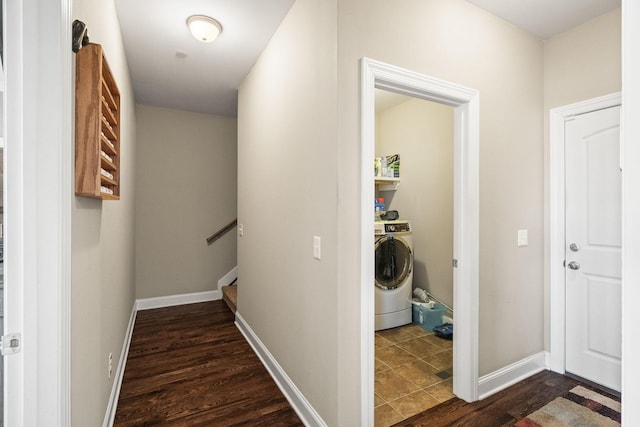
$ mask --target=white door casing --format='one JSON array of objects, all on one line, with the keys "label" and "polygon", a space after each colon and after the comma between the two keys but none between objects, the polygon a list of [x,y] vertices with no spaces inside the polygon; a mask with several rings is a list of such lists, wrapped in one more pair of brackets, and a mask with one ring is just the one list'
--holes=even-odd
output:
[{"label": "white door casing", "polygon": [[[609,95],[550,110],[550,233],[549,248],[550,300],[550,369],[559,373],[566,373],[566,303],[565,268],[563,264],[565,260],[565,247],[570,254],[569,245],[574,242],[565,241],[565,162],[565,120],[571,117],[616,106],[621,104],[621,93],[616,93]],[[574,259],[567,258],[567,263]],[[613,315],[620,316],[619,312]]]},{"label": "white door casing", "polygon": [[620,106],[578,115],[565,122],[565,173],[566,185],[565,212],[566,302],[566,371],[617,391],[621,386],[621,206],[620,135]]},{"label": "white door casing", "polygon": [[454,107],[454,258],[458,260],[458,267],[453,269],[454,291],[454,305],[456,312],[456,333],[454,337],[454,393],[459,397],[470,402],[478,399],[478,317],[479,215],[479,95],[478,91],[363,57],[361,61],[361,182],[360,186],[361,280],[361,373],[361,425],[373,425],[374,363],[374,223],[371,202],[374,197],[374,171],[372,166],[374,157],[375,89],[382,89],[447,105]]},{"label": "white door casing", "polygon": [[621,122],[621,155],[623,171],[622,183],[623,191],[623,247],[622,251],[623,277],[623,339],[622,424],[626,426],[640,426],[640,381],[640,366],[637,361],[640,360],[640,338],[637,332],[637,326],[640,322],[640,311],[638,307],[640,299],[640,263],[640,196],[637,185],[640,180],[640,128],[640,50],[640,28],[637,24],[640,20],[640,2],[633,0],[622,0],[622,90],[623,104]]},{"label": "white door casing", "polygon": [[5,259],[6,333],[22,333],[21,351],[5,358],[5,426],[70,425],[70,302],[71,280],[71,211],[73,196],[73,60],[71,49],[71,0],[23,0],[5,2],[5,76],[6,128],[5,148],[6,204],[4,210],[5,232]]}]

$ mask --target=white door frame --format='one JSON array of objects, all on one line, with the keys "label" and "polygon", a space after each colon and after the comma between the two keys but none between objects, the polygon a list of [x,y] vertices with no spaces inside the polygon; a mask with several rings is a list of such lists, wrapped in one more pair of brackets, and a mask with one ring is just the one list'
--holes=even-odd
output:
[{"label": "white door frame", "polygon": [[622,346],[622,425],[627,426],[640,425],[640,384],[637,380],[640,376],[640,349],[637,326],[640,322],[640,311],[638,307],[640,299],[640,262],[640,194],[637,189],[637,184],[640,180],[640,123],[638,119],[640,115],[640,28],[637,24],[640,20],[640,2],[633,0],[622,0],[622,91],[623,103],[621,125],[621,155],[623,164],[622,185],[623,213],[622,284],[623,299]]},{"label": "white door frame", "polygon": [[73,196],[73,56],[71,50],[71,0],[7,0],[5,4],[5,72],[6,132],[5,145],[6,203],[4,213],[5,224],[5,253],[6,333],[22,333],[22,350],[4,358],[5,385],[4,404],[5,426],[70,425],[70,302],[71,280],[71,211]]},{"label": "white door frame", "polygon": [[563,263],[565,256],[565,120],[573,116],[621,105],[621,92],[612,94],[556,108],[550,110],[550,237],[549,246],[550,302],[550,369],[561,374],[565,374],[565,270]]},{"label": "white door frame", "polygon": [[479,191],[479,92],[474,90],[364,57],[361,61],[361,202],[361,303],[361,395],[363,424],[373,419],[374,373],[374,228],[372,201],[374,197],[374,169],[372,164],[375,154],[375,89],[382,89],[447,105],[454,107],[454,258],[459,262],[454,270],[454,306],[456,322],[456,332],[454,336],[454,394],[469,402],[478,400],[478,327]]}]

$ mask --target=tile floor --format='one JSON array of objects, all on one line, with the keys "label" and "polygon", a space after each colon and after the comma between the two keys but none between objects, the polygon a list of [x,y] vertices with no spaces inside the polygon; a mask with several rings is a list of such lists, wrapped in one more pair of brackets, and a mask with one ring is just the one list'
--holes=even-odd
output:
[{"label": "tile floor", "polygon": [[453,341],[440,338],[416,325],[411,324],[406,326],[375,332],[375,427],[384,427],[392,425],[454,397],[452,390],[452,369]]}]

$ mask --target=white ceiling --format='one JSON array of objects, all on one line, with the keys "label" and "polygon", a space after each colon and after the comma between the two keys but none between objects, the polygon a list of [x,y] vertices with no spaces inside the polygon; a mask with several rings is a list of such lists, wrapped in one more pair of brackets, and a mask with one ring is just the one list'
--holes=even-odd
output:
[{"label": "white ceiling", "polygon": [[620,6],[622,0],[467,0],[467,1],[500,17],[522,29],[544,40],[590,20]]},{"label": "white ceiling", "polygon": [[[233,116],[237,115],[237,89],[259,56],[295,0],[115,0],[137,103],[205,113]],[[620,0],[466,0],[543,39],[553,36],[620,6]],[[190,35],[185,19],[194,14],[208,15],[220,21],[224,29],[218,40],[209,44],[198,42]]]},{"label": "white ceiling", "polygon": [[[294,2],[289,0],[115,0],[127,58],[130,70],[136,102],[143,104],[206,113],[235,116],[237,108],[237,89],[251,68]],[[219,20],[224,30],[214,43],[202,43],[193,38],[186,24],[187,17],[196,14],[207,15]]]}]

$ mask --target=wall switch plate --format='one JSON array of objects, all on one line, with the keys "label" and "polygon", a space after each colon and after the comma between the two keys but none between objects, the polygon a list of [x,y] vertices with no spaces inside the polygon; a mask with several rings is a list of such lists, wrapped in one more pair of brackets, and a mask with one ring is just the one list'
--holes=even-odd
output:
[{"label": "wall switch plate", "polygon": [[313,239],[313,254],[314,258],[320,260],[321,258],[321,237],[319,236],[314,236]]},{"label": "wall switch plate", "polygon": [[238,232],[240,237],[243,237],[244,235],[243,224],[238,224]]},{"label": "wall switch plate", "polygon": [[517,243],[518,247],[527,246],[528,244],[528,230],[526,229],[520,229],[522,230],[518,230],[518,238]]}]

